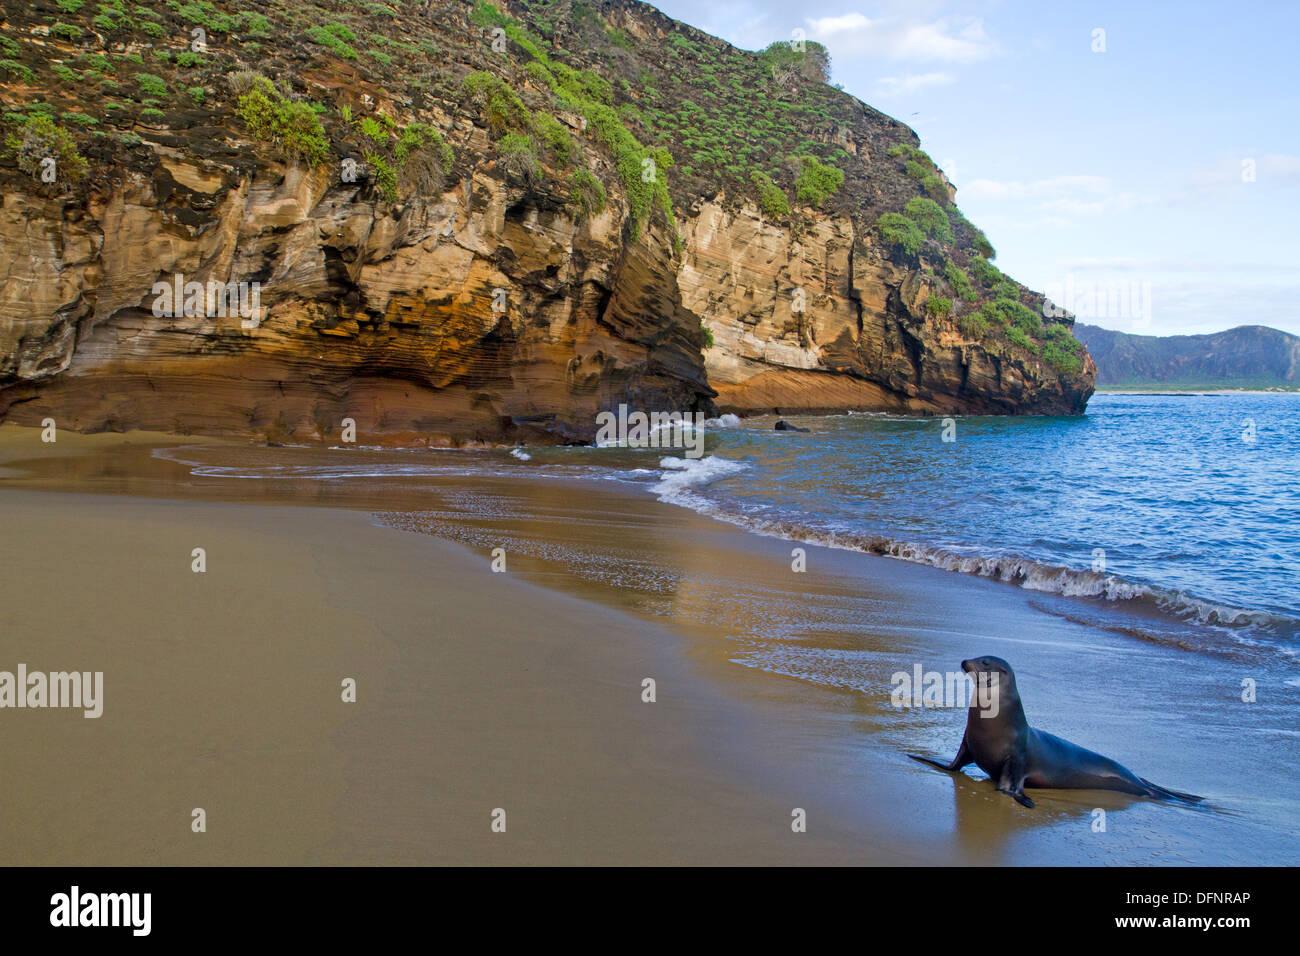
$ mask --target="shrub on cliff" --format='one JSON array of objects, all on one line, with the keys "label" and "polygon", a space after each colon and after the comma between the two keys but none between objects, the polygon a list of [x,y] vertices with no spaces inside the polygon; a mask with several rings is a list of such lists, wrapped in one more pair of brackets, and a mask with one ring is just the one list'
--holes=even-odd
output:
[{"label": "shrub on cliff", "polygon": [[[184,22],[193,26],[200,26],[211,32],[227,34],[233,29],[234,17],[216,10],[210,0],[189,0],[191,1],[177,6],[169,3]],[[118,13],[122,12],[119,4]],[[105,6],[101,4],[100,10]]]},{"label": "shrub on cliff", "polygon": [[1064,350],[1073,354],[1080,354],[1084,349],[1083,343],[1077,340],[1072,333],[1066,326],[1059,324],[1053,324],[1046,329],[1046,337],[1048,341],[1056,344]]},{"label": "shrub on cliff", "polygon": [[786,216],[789,212],[789,201],[785,191],[774,184],[770,177],[759,171],[752,171],[751,180],[757,188],[759,205],[764,214],[772,218],[778,218]]},{"label": "shrub on cliff", "polygon": [[483,0],[478,0],[472,9],[470,19],[476,25],[485,27],[492,26],[503,26],[509,22],[509,17],[493,5]]},{"label": "shrub on cliff", "polygon": [[[959,234],[964,231],[969,234],[971,243],[978,254],[990,259],[994,258],[991,247],[981,231],[967,219],[955,203],[949,202],[946,207],[955,231]],[[989,252],[984,252],[986,247]],[[981,245],[980,239],[984,239]]]},{"label": "shrub on cliff", "polygon": [[518,95],[503,79],[485,71],[477,71],[466,76],[462,83],[462,90],[470,104],[481,111],[485,116],[490,133],[496,138],[511,132],[530,132],[533,124],[531,114]]},{"label": "shrub on cliff", "polygon": [[904,174],[917,181],[925,192],[933,201],[947,203],[950,199],[948,188],[932,159],[923,151],[908,144],[897,144],[885,152],[889,157],[904,159]]},{"label": "shrub on cliff", "polygon": [[1010,298],[999,298],[993,302],[993,307],[999,311],[1012,326],[1019,328],[1032,335],[1036,336],[1042,334],[1042,321],[1038,314],[1018,301]]},{"label": "shrub on cliff", "polygon": [[917,179],[921,179],[926,172],[933,172],[937,167],[927,153],[911,144],[899,143],[887,149],[887,155],[893,158],[902,158],[908,164],[915,163],[921,171],[920,173],[908,173]]},{"label": "shrub on cliff", "polygon": [[21,83],[31,84],[35,81],[36,77],[33,71],[21,63],[13,59],[0,59],[0,74],[9,77],[16,77]]},{"label": "shrub on cliff", "polygon": [[1005,326],[1009,321],[1008,317],[998,310],[992,302],[986,302],[980,308],[980,312],[990,324],[998,327]]},{"label": "shrub on cliff", "polygon": [[528,64],[525,71],[529,78],[536,82],[549,88],[554,92],[558,92],[558,82],[553,75],[543,64],[536,60],[532,60]]},{"label": "shrub on cliff", "polygon": [[1006,331],[1006,338],[1010,343],[1027,351],[1037,354],[1040,350],[1041,346],[1031,340],[1024,330],[1016,326],[1011,326]]},{"label": "shrub on cliff", "polygon": [[998,269],[985,259],[981,257],[972,257],[970,264],[970,272],[976,281],[987,287],[992,287],[1002,280],[1002,274]]},{"label": "shrub on cliff", "polygon": [[1057,342],[1049,342],[1043,347],[1042,357],[1052,368],[1060,374],[1066,376],[1078,375],[1082,370],[1083,362],[1081,358]]},{"label": "shrub on cliff", "polygon": [[373,172],[375,186],[384,200],[391,203],[397,201],[399,197],[397,178],[396,172],[386,158],[381,154],[373,150],[364,152],[364,160]]},{"label": "shrub on cliff", "polygon": [[578,154],[578,149],[567,127],[553,116],[543,113],[535,115],[534,125],[542,141],[552,152],[562,167],[570,166]]},{"label": "shrub on cliff", "polygon": [[[613,86],[607,79],[588,69],[578,69],[551,59],[540,43],[508,15],[485,3],[475,8],[484,26],[493,23],[502,25],[508,38],[533,58],[526,68],[530,78],[549,87],[562,107],[583,116],[595,138],[612,152],[615,166],[628,200],[634,241],[656,206],[663,212],[676,249],[679,244],[672,201],[667,189],[665,172],[674,164],[670,153],[662,147],[645,147],[628,128],[623,114],[613,107]],[[463,84],[466,94],[488,112],[490,126],[495,124],[499,132],[512,127],[523,133],[534,131],[534,120],[512,89],[491,75],[481,71],[468,76]],[[601,19],[593,13],[588,23],[575,5],[574,14],[603,45],[612,41]]]},{"label": "shrub on cliff", "polygon": [[358,59],[357,51],[349,44],[355,40],[355,36],[346,25],[339,23],[332,23],[325,26],[313,26],[308,29],[305,34],[310,41],[329,49],[337,55],[346,59]]},{"label": "shrub on cliff", "polygon": [[830,75],[830,54],[822,44],[812,41],[804,41],[802,50],[787,41],[777,41],[765,48],[760,55],[776,85],[786,85],[797,75],[816,82],[828,83]]},{"label": "shrub on cliff", "polygon": [[357,125],[359,132],[367,138],[378,144],[387,144],[391,134],[391,120],[386,124],[373,117],[363,117]]},{"label": "shrub on cliff", "polygon": [[934,200],[921,197],[917,197],[908,201],[904,208],[904,214],[917,223],[926,234],[945,244],[952,244],[954,236],[947,214]]},{"label": "shrub on cliff", "polygon": [[949,315],[952,309],[952,300],[945,297],[932,296],[926,300],[926,310],[928,314],[934,317],[943,317]]},{"label": "shrub on cliff", "polygon": [[1004,275],[993,290],[992,294],[994,299],[1011,299],[1019,302],[1021,287],[1014,281]]},{"label": "shrub on cliff", "polygon": [[964,301],[971,303],[977,301],[977,296],[966,273],[955,262],[949,261],[945,266],[943,275],[945,279],[956,294]]},{"label": "shrub on cliff", "polygon": [[937,201],[946,201],[950,198],[948,188],[941,176],[937,174],[932,173],[923,178],[922,183],[922,187],[929,197]]},{"label": "shrub on cliff", "polygon": [[1046,328],[1046,341],[1042,354],[1045,361],[1061,375],[1070,376],[1079,374],[1083,367],[1082,354],[1084,350],[1083,344],[1077,340],[1066,326],[1054,323]]},{"label": "shrub on cliff", "polygon": [[138,86],[145,95],[151,97],[162,97],[167,95],[168,89],[164,80],[160,77],[153,74],[141,72],[135,78]]},{"label": "shrub on cliff", "polygon": [[227,74],[226,83],[232,94],[237,97],[241,96],[262,83],[269,83],[269,80],[253,70],[238,70]]},{"label": "shrub on cliff", "polygon": [[982,312],[971,312],[959,317],[958,322],[958,329],[970,339],[980,340],[987,334],[989,327],[986,317]]},{"label": "shrub on cliff", "polygon": [[814,155],[806,154],[798,157],[800,172],[795,182],[796,194],[800,201],[819,207],[840,188],[844,180],[844,172],[833,166],[823,164]]},{"label": "shrub on cliff", "polygon": [[311,166],[324,161],[329,153],[328,141],[318,116],[308,104],[284,100],[268,79],[259,76],[252,82],[248,92],[239,97],[236,110],[253,137],[274,144],[291,157],[300,157]]},{"label": "shrub on cliff", "polygon": [[996,258],[996,251],[982,231],[967,220],[953,206],[954,213],[971,235],[971,243],[976,252],[981,256],[989,260]]},{"label": "shrub on cliff", "polygon": [[537,143],[532,137],[523,133],[513,132],[505,135],[496,144],[507,174],[531,184],[537,181],[539,174]]},{"label": "shrub on cliff", "polygon": [[588,216],[602,212],[606,203],[606,191],[602,183],[588,170],[584,168],[576,171],[572,177],[570,193],[570,201],[580,208],[583,215]]},{"label": "shrub on cliff", "polygon": [[899,213],[885,213],[880,216],[875,227],[886,244],[900,248],[909,255],[916,255],[924,244],[925,236],[913,220]]},{"label": "shrub on cliff", "polygon": [[412,123],[401,132],[394,149],[394,157],[401,170],[400,180],[403,187],[417,195],[426,196],[436,195],[442,190],[446,176],[454,164],[454,153],[437,129],[420,123]]},{"label": "shrub on cliff", "polygon": [[18,114],[6,114],[5,123],[14,127],[4,136],[4,145],[16,154],[18,166],[25,173],[39,178],[44,171],[43,164],[47,158],[54,159],[53,173],[56,181],[77,182],[85,177],[88,163],[78,150],[76,139],[45,112],[34,112],[25,116]]}]

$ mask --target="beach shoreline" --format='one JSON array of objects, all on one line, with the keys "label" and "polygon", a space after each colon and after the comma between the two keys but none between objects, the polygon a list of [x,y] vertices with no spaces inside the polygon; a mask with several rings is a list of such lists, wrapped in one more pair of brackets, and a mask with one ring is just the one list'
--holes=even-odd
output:
[{"label": "beach shoreline", "polygon": [[[1141,646],[1066,618],[1053,597],[871,555],[807,547],[808,572],[791,573],[791,546],[607,486],[512,480],[439,481],[432,499],[286,486],[256,505],[258,482],[176,478],[187,470],[168,460],[145,482],[142,449],[195,441],[149,436],[59,437],[62,465],[36,479],[14,477],[42,453],[35,428],[0,430],[0,512],[6,525],[5,666],[104,670],[105,717],[29,711],[0,724],[13,765],[5,814],[9,863],[1215,863],[1284,862],[1300,843],[1294,824],[1279,823],[1296,803],[1295,785],[1256,806],[1232,782],[1250,755],[1209,764],[1182,744],[1178,726],[1198,711],[1192,696],[1230,681],[1233,663]],[[1217,809],[1199,812],[1088,792],[1035,793],[1040,808],[1024,812],[975,774],[947,777],[906,760],[905,749],[950,756],[965,716],[945,709],[898,710],[888,705],[889,675],[915,662],[942,669],[973,653],[999,652],[1020,662],[1030,710],[1055,732],[1116,751],[1157,782],[1206,794]],[[798,668],[809,643],[859,660],[861,683],[830,687]],[[838,630],[835,614],[846,601],[868,602],[879,620],[861,635]],[[1243,732],[1229,704],[1216,702],[1205,734],[1223,741]],[[1078,678],[1115,665],[1126,687],[1091,693]],[[784,604],[798,628],[777,640],[767,614]],[[383,511],[408,516],[407,534],[378,525]],[[1110,838],[1090,829],[1096,808],[1111,814]],[[584,556],[614,553],[620,580]],[[189,813],[205,805],[209,832],[192,834]],[[357,679],[357,703],[340,701],[339,681]],[[504,547],[507,571],[493,573],[492,541]],[[191,550],[206,547],[207,571],[191,571]],[[494,809],[506,809],[507,833],[490,831]],[[644,678],[656,679],[657,701],[642,702]],[[795,810],[807,812],[807,833],[791,829]]]}]

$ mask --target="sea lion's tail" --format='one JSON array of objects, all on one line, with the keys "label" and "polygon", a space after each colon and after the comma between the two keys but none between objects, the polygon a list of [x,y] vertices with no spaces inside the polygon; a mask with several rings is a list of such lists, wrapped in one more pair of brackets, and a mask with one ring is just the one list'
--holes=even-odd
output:
[{"label": "sea lion's tail", "polygon": [[1159,786],[1144,778],[1139,778],[1143,784],[1149,788],[1149,796],[1159,799],[1175,799],[1190,802],[1201,802],[1204,798],[1200,796],[1170,789]]}]

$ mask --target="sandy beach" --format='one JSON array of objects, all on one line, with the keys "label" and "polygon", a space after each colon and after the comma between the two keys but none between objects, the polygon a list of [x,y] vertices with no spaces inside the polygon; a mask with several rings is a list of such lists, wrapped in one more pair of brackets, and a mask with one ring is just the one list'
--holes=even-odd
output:
[{"label": "sandy beach", "polygon": [[[737,718],[686,666],[672,633],[489,570],[486,559],[457,546],[376,526],[369,514],[339,509],[250,506],[7,490],[0,494],[6,574],[0,626],[5,665],[105,672],[104,716],[95,720],[64,710],[4,712],[3,857],[6,864],[201,864],[702,862],[851,861],[855,855],[828,824],[796,837],[780,793],[747,788],[708,759]],[[106,441],[67,436],[58,449],[98,450]],[[657,703],[641,703],[642,678],[658,681]],[[356,704],[341,702],[343,678],[356,679]],[[206,810],[207,833],[191,832],[191,812]],[[194,547],[206,549],[207,571],[191,571]],[[495,809],[506,810],[506,833],[490,829]]]},{"label": "sandy beach", "polygon": [[[1235,698],[1242,668],[1233,659],[1145,645],[1080,620],[1068,600],[869,555],[807,547],[807,571],[792,574],[790,545],[595,483],[450,478],[409,487],[198,477],[176,457],[212,462],[300,453],[147,435],[60,436],[56,446],[41,445],[38,429],[0,427],[0,549],[6,570],[0,602],[0,667],[104,672],[104,716],[55,709],[0,711],[3,862],[12,864],[1081,863],[1287,863],[1300,848],[1288,710],[1264,698],[1247,717]],[[915,663],[943,670],[978,652],[1014,657],[1031,722],[1111,754],[1157,782],[1206,795],[1204,808],[1163,805],[1110,793],[1037,791],[1032,812],[997,794],[977,770],[953,778],[907,760],[907,749],[948,757],[960,741],[964,712],[890,706],[890,675]],[[807,646],[851,655],[861,679],[833,687],[799,670]],[[850,603],[867,608],[871,627],[848,629],[838,613]],[[207,832],[191,832],[193,809],[206,810]],[[505,548],[506,572],[492,571],[493,547]],[[356,680],[356,703],[341,700],[343,679]],[[192,571],[193,548],[205,549],[206,571]],[[644,678],[655,680],[656,702],[642,702]],[[806,811],[807,832],[792,831],[794,810]],[[496,809],[506,811],[506,833],[491,829]],[[1106,810],[1107,830],[1093,828],[1096,809]],[[152,449],[179,446],[185,454],[160,457]]]}]

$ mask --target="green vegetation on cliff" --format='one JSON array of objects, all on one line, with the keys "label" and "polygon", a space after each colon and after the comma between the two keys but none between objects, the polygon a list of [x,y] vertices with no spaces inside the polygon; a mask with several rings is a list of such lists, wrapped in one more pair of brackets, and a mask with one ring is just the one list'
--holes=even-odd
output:
[{"label": "green vegetation on cliff", "polygon": [[306,103],[284,100],[267,77],[253,75],[248,78],[248,90],[237,98],[237,112],[252,136],[277,146],[290,156],[297,156],[313,164],[325,161],[329,150],[324,130],[316,113]]},{"label": "green vegetation on cliff", "polygon": [[12,151],[20,170],[32,177],[41,178],[43,174],[78,182],[86,175],[87,163],[78,148],[74,136],[46,112],[33,112],[26,115],[14,113],[5,115],[4,145],[7,151]]},{"label": "green vegetation on cliff", "polygon": [[[118,174],[142,162],[141,139],[248,169],[273,162],[362,163],[372,194],[392,204],[431,195],[489,164],[550,207],[587,219],[615,205],[634,239],[651,232],[679,249],[678,212],[710,200],[736,208],[749,204],[794,233],[818,216],[847,217],[871,254],[893,260],[929,285],[925,320],[998,350],[1016,349],[1057,369],[1074,369],[1082,353],[1066,326],[1040,321],[1041,299],[993,266],[994,248],[953,202],[954,191],[910,129],[830,84],[830,57],[814,42],[775,42],[756,52],[738,49],[630,0],[312,0],[290,6],[278,0],[167,0],[153,4],[40,0],[0,32],[0,78],[13,91],[1,164],[24,174],[34,190],[61,191]],[[55,154],[66,175],[54,184],[38,182],[32,159]]]}]

